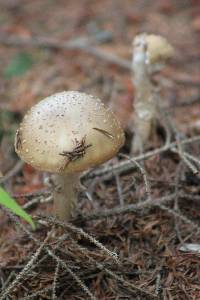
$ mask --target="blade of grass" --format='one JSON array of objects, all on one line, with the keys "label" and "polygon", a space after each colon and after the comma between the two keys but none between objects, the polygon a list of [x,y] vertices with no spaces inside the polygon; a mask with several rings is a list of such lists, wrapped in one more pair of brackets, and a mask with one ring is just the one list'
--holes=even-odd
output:
[{"label": "blade of grass", "polygon": [[0,205],[2,205],[10,210],[15,214],[22,218],[26,221],[31,225],[33,229],[35,229],[35,225],[31,217],[19,206],[15,200],[11,198],[9,194],[2,188],[0,186]]}]

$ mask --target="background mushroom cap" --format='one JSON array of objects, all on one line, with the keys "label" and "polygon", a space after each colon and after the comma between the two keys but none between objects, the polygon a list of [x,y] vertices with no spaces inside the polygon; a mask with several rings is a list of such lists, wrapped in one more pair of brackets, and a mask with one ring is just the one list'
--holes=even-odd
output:
[{"label": "background mushroom cap", "polygon": [[152,34],[143,33],[138,35],[137,35],[134,40],[134,47],[136,47],[138,43],[142,42],[142,43],[146,42],[147,50],[148,63],[152,64],[161,63],[165,63],[165,61],[169,59],[173,56],[174,52],[174,48],[170,45],[166,38],[165,38],[161,36]]},{"label": "background mushroom cap", "polygon": [[55,173],[70,172],[79,172],[107,161],[115,155],[124,142],[124,133],[112,111],[106,108],[100,99],[84,93],[69,91],[64,91],[53,95],[46,98],[31,108],[25,116],[16,134],[15,143],[15,149],[18,155],[25,161],[37,169]]}]

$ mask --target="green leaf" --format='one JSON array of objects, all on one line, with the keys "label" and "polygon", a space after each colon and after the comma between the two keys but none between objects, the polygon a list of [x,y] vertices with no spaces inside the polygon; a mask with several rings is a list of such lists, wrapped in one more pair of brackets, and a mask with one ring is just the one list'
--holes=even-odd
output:
[{"label": "green leaf", "polygon": [[13,213],[19,216],[25,220],[31,225],[33,229],[35,229],[35,225],[31,217],[18,205],[14,199],[12,199],[8,193],[4,191],[4,189],[0,187],[0,204],[11,210]]},{"label": "green leaf", "polygon": [[21,52],[14,56],[6,68],[4,72],[4,74],[6,78],[10,78],[15,76],[19,76],[24,74],[32,67],[33,63],[33,60],[32,55],[26,52]]}]

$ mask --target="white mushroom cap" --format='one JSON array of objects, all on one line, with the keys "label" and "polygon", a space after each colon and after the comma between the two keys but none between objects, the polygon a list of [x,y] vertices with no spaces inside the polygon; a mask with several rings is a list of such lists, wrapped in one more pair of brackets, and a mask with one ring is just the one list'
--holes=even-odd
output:
[{"label": "white mushroom cap", "polygon": [[160,64],[160,66],[164,64],[169,59],[173,56],[174,52],[174,48],[170,45],[166,38],[163,37],[158,35],[142,33],[136,36],[133,43],[134,49],[137,49],[140,43],[146,43],[146,47],[147,61],[148,64],[153,65]]},{"label": "white mushroom cap", "polygon": [[40,170],[56,173],[69,172],[79,172],[102,163],[113,157],[124,143],[124,133],[113,113],[104,106],[100,99],[84,93],[69,91],[64,91],[46,98],[31,108],[25,116],[16,134],[15,147],[17,154],[25,161]]}]

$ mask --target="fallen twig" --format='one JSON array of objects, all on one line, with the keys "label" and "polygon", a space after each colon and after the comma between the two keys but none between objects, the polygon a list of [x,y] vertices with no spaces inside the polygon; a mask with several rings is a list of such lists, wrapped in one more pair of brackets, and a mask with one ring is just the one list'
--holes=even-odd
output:
[{"label": "fallen twig", "polygon": [[39,247],[28,262],[23,269],[17,276],[14,280],[6,289],[1,292],[0,296],[0,300],[6,299],[6,298],[14,288],[16,288],[22,279],[24,279],[27,274],[34,265],[34,264],[41,252],[48,240],[51,234],[51,232],[50,231],[47,235],[47,236],[43,242],[39,245]]},{"label": "fallen twig", "polygon": [[107,31],[102,31],[96,34],[91,36],[86,36],[70,39],[72,40],[64,41],[54,38],[42,37],[38,36],[34,37],[24,38],[12,35],[13,36],[10,36],[3,34],[0,35],[0,43],[8,46],[27,47],[37,47],[46,48],[44,47],[55,49],[78,49],[89,45],[92,43],[100,43],[110,41],[112,37],[112,33]]},{"label": "fallen twig", "polygon": [[149,199],[145,201],[137,203],[138,204],[132,204],[121,207],[122,206],[115,207],[111,209],[107,209],[99,211],[97,211],[89,215],[83,216],[81,217],[85,220],[92,220],[102,218],[124,214],[137,211],[145,208],[148,207],[156,205],[156,203],[162,203],[173,200],[175,196],[175,193],[169,195],[154,199]]},{"label": "fallen twig", "polygon": [[19,172],[20,172],[24,165],[24,162],[20,160],[21,161],[18,161],[14,167],[4,176],[1,178],[0,179],[0,184],[4,184],[7,181],[13,177]]},{"label": "fallen twig", "polygon": [[85,238],[95,245],[100,249],[106,254],[114,260],[117,264],[119,263],[118,256],[116,253],[109,250],[101,243],[94,238],[94,237],[87,233],[81,228],[79,228],[71,224],[72,223],[63,222],[57,219],[50,217],[42,217],[45,218],[50,224],[54,225],[58,225],[62,227],[77,233]]},{"label": "fallen twig", "polygon": [[[44,241],[41,246],[41,242],[35,238],[34,237],[31,232],[24,227],[17,219],[17,218],[10,214],[11,218],[13,219],[17,226],[18,226],[28,235],[31,240],[35,242],[35,244],[39,246],[39,249],[42,245],[44,247],[42,247],[47,254],[55,260],[58,265],[59,262],[60,266],[61,266],[67,270],[67,271],[72,277],[75,281],[83,290],[92,300],[97,300],[97,299],[90,291],[87,287],[81,280],[71,269],[65,262],[52,252],[50,248],[47,246],[45,246]],[[0,300],[1,300],[5,298],[0,298]],[[30,262],[29,260],[28,265]],[[48,234],[47,238],[49,236]],[[46,243],[46,240],[45,241]],[[23,273],[23,270],[22,271]],[[17,280],[17,277],[16,278]]]},{"label": "fallen twig", "polygon": [[0,35],[0,43],[8,46],[23,47],[36,47],[45,48],[43,47],[54,49],[69,50],[74,49],[81,50],[86,53],[94,56],[100,59],[109,63],[114,64],[126,69],[130,69],[130,63],[128,60],[121,58],[116,55],[106,52],[96,48],[97,47],[90,46],[93,41],[101,43],[108,40],[108,35],[110,38],[111,34],[108,32],[101,32],[92,37],[84,37],[70,40],[65,42],[61,40],[42,37],[21,38],[14,36]]},{"label": "fallen twig", "polygon": [[[83,179],[96,177],[97,176],[103,176],[106,174],[110,173],[110,177],[113,177],[113,172],[118,172],[118,174],[124,173],[131,170],[135,169],[135,167],[131,161],[127,159],[119,162],[114,165],[110,166],[106,166],[100,169],[95,170],[91,170],[87,172],[84,173],[82,177]],[[169,150],[170,150],[176,146],[177,146],[177,141],[168,144],[166,144],[162,147],[156,149],[134,157],[134,161],[137,161],[144,160],[153,156]],[[180,140],[180,144],[185,145],[185,144],[189,144],[200,141],[200,135],[198,135],[193,137],[184,139],[185,140]]]},{"label": "fallen twig", "polygon": [[121,154],[119,155],[128,159],[128,160],[132,162],[133,165],[137,165],[136,166],[139,170],[140,171],[143,178],[146,192],[147,198],[146,202],[147,201],[151,200],[151,189],[150,184],[148,180],[146,170],[133,158],[127,155]]},{"label": "fallen twig", "polygon": [[116,171],[115,176],[115,178],[116,182],[118,195],[119,199],[120,206],[124,206],[124,196],[122,190],[121,182],[120,181],[120,177]]},{"label": "fallen twig", "polygon": [[200,231],[200,227],[199,225],[194,223],[193,221],[189,219],[185,216],[181,214],[181,213],[169,208],[169,207],[164,206],[166,205],[161,204],[157,203],[159,204],[156,204],[156,206],[169,213],[175,217],[181,220],[187,224],[188,224],[195,229],[199,231],[198,232]]},{"label": "fallen twig", "polygon": [[54,278],[52,286],[52,300],[56,300],[57,299],[56,292],[57,283],[59,271],[60,269],[60,262],[57,262],[56,268],[55,269]]},{"label": "fallen twig", "polygon": [[[175,105],[176,107],[180,107],[189,106],[197,103],[200,102],[200,94],[196,95],[192,97],[181,101],[176,103]],[[174,104],[173,104],[168,108],[173,108],[174,106]],[[199,88],[200,86],[200,81],[199,83]]]}]

